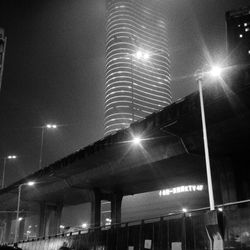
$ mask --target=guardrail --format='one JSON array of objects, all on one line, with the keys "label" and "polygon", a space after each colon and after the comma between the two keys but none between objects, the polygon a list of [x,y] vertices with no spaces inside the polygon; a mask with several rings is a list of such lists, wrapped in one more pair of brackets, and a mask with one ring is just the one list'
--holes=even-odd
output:
[{"label": "guardrail", "polygon": [[[209,238],[205,220],[208,208],[203,208],[182,213],[177,213],[161,217],[138,221],[129,222],[96,228],[92,228],[75,232],[30,240],[28,241],[19,242],[19,246],[24,250],[59,250],[62,245],[70,247],[67,249],[82,250],[90,249],[107,250],[139,250],[143,249],[162,250],[182,249],[187,250],[192,250],[209,249]],[[224,249],[250,249],[250,200],[246,200],[217,206],[218,227],[223,240]]]}]

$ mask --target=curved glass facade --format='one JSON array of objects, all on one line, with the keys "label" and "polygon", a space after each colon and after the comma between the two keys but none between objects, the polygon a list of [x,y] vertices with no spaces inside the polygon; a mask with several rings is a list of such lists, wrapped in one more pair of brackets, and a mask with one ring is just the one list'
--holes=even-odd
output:
[{"label": "curved glass facade", "polygon": [[164,18],[156,8],[155,10],[153,1],[137,0],[106,0],[107,15],[106,16],[106,74],[105,97],[105,135],[127,127],[133,122],[145,117],[150,114],[163,108],[171,102],[170,78],[169,69],[169,55],[167,47],[167,40],[166,23]]}]

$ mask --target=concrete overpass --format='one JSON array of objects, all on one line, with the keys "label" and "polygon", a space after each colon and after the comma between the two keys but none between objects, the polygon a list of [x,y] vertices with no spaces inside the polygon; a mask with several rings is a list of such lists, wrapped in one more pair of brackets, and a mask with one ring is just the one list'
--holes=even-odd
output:
[{"label": "concrete overpass", "polygon": [[[21,209],[26,212],[35,211],[40,214],[40,235],[46,234],[46,227],[51,219],[51,210],[54,214],[53,225],[47,233],[56,233],[60,222],[60,215],[63,206],[78,204],[91,201],[92,207],[92,224],[96,226],[100,225],[100,201],[103,199],[111,201],[111,212],[112,222],[119,222],[121,213],[121,201],[123,196],[138,193],[156,190],[163,188],[185,184],[191,184],[201,181],[206,182],[206,177],[201,126],[199,96],[196,92],[168,106],[159,112],[151,115],[144,119],[133,124],[128,128],[106,137],[24,178],[0,191],[0,210],[11,211],[16,210],[17,198],[17,187],[31,179],[38,183],[34,188],[23,187]],[[244,161],[247,157],[248,152],[247,147],[250,136],[250,78],[249,69],[243,71],[230,73],[223,81],[214,82],[204,88],[204,97],[210,152],[212,163],[212,171],[216,202],[227,202],[242,198],[242,194],[249,196],[248,178],[249,174]],[[141,146],[134,146],[131,142],[133,135],[139,135],[144,139]]]}]

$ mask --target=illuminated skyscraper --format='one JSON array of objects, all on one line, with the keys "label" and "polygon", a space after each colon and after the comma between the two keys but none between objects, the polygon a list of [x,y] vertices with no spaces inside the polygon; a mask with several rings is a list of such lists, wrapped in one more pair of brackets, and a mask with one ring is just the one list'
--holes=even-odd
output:
[{"label": "illuminated skyscraper", "polygon": [[229,55],[230,65],[236,65],[242,67],[250,64],[250,7],[246,7],[241,9],[233,11],[226,12],[227,34],[227,46]]},{"label": "illuminated skyscraper", "polygon": [[107,15],[106,16],[106,74],[105,97],[105,135],[127,127],[133,122],[145,117],[150,114],[163,108],[171,102],[170,78],[169,69],[170,64],[167,43],[167,38],[166,23],[164,17],[156,7],[153,0],[106,0]]}]

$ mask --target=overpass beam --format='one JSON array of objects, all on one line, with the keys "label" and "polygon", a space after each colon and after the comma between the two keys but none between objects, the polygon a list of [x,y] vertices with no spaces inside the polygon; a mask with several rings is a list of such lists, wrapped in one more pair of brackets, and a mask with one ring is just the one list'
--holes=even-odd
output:
[{"label": "overpass beam", "polygon": [[114,193],[113,195],[112,193],[111,202],[111,214],[112,224],[117,224],[121,223],[121,207],[123,195],[120,193]]},{"label": "overpass beam", "polygon": [[91,225],[94,227],[99,227],[101,224],[101,192],[99,190],[95,189],[94,189],[91,194]]}]

